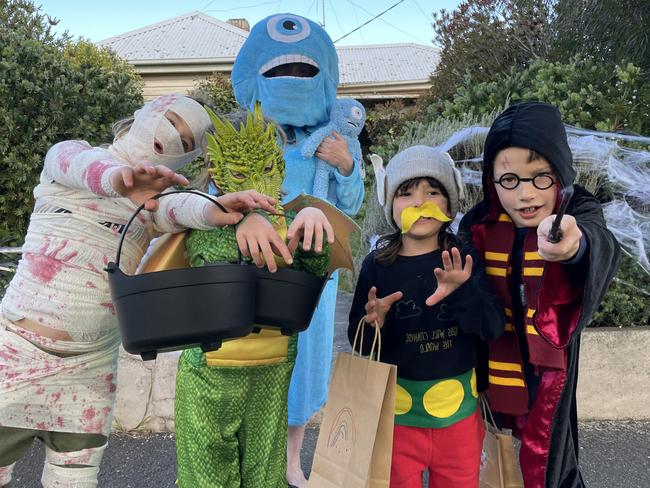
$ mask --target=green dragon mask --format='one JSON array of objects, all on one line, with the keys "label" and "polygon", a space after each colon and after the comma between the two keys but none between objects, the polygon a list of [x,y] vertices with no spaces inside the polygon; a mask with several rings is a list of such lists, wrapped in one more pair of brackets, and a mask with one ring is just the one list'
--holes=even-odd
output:
[{"label": "green dragon mask", "polygon": [[264,194],[271,196],[277,200],[276,209],[280,211],[281,186],[285,175],[285,163],[283,157],[283,149],[278,140],[278,127],[263,116],[260,104],[256,104],[253,112],[246,113],[233,123],[225,117],[220,117],[207,107],[205,107],[215,128],[215,134],[207,134],[208,144],[207,153],[213,167],[208,170],[214,182],[221,191],[227,193],[252,189]]}]

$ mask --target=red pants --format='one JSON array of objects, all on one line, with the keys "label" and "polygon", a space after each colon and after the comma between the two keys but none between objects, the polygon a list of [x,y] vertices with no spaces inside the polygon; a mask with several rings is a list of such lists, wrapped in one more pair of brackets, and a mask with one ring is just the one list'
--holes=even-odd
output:
[{"label": "red pants", "polygon": [[422,472],[429,469],[429,488],[478,488],[480,463],[484,433],[484,425],[478,409],[474,414],[448,427],[439,429],[414,427],[395,425],[394,433],[390,488],[414,488],[422,486]]}]

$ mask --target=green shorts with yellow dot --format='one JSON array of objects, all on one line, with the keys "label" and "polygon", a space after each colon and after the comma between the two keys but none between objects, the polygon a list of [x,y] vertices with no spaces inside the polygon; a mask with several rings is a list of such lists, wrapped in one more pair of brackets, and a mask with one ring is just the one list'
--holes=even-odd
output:
[{"label": "green shorts with yellow dot", "polygon": [[395,424],[415,427],[434,428],[444,428],[468,417],[476,411],[478,404],[478,398],[475,369],[471,369],[457,376],[434,380],[422,381],[413,381],[397,377],[395,408]]},{"label": "green shorts with yellow dot", "polygon": [[229,488],[233,487],[260,488],[286,488],[287,394],[295,359],[297,339],[295,335],[289,340],[287,359],[280,363],[245,367],[206,366],[205,354],[198,349],[185,350],[180,359],[176,386],[175,419],[178,485],[182,488]]}]

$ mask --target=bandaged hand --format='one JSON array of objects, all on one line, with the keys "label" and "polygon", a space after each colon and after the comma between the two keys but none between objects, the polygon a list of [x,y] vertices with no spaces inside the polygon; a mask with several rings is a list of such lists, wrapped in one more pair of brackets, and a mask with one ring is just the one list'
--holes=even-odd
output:
[{"label": "bandaged hand", "polygon": [[287,264],[291,265],[293,261],[292,255],[284,241],[278,234],[271,223],[261,215],[253,213],[248,215],[238,227],[236,233],[236,237],[239,248],[244,256],[250,257],[258,267],[262,267],[266,264],[269,271],[273,273],[278,270],[274,255],[280,256]]},{"label": "bandaged hand", "polygon": [[425,302],[427,306],[432,306],[438,303],[452,293],[471,277],[473,262],[471,255],[466,255],[464,266],[462,263],[460,252],[455,246],[451,251],[451,255],[448,251],[443,251],[442,258],[444,269],[438,268],[434,269],[434,273],[438,284],[437,288],[433,294],[427,298]]},{"label": "bandaged hand", "polygon": [[555,219],[555,215],[548,216],[540,222],[537,229],[538,243],[538,252],[545,261],[554,262],[567,261],[574,257],[579,250],[582,233],[574,217],[570,215],[565,214],[560,223],[560,228],[562,232],[562,239],[556,243],[552,243],[547,240],[548,234]]},{"label": "bandaged hand", "polygon": [[334,244],[334,232],[332,226],[323,212],[316,208],[308,207],[299,211],[287,231],[288,249],[292,254],[297,248],[302,237],[303,243],[303,250],[309,251],[313,245],[314,251],[319,254],[323,248],[323,238],[326,233],[328,244]]},{"label": "bandaged hand", "polygon": [[354,162],[349,150],[347,142],[342,136],[334,130],[331,135],[325,138],[318,147],[315,153],[316,157],[335,167],[344,176],[349,176],[352,172],[354,166]]},{"label": "bandaged hand", "polygon": [[239,222],[243,218],[243,214],[253,210],[260,209],[275,214],[277,210],[272,206],[277,202],[273,198],[262,194],[254,190],[244,190],[246,191],[234,192],[225,194],[215,198],[229,213],[224,213],[217,205],[209,205],[205,207],[204,215],[209,225],[216,226],[233,225]]},{"label": "bandaged hand", "polygon": [[186,186],[189,182],[185,177],[176,173],[169,168],[162,165],[154,166],[147,163],[140,163],[132,167],[126,165],[114,171],[110,174],[109,181],[112,187],[116,192],[125,197],[138,206],[144,203],[146,210],[155,211],[158,207],[158,201],[151,198],[169,187],[176,185]]},{"label": "bandaged hand", "polygon": [[365,315],[364,320],[366,323],[374,327],[376,323],[379,328],[382,328],[387,314],[393,304],[401,299],[404,294],[400,291],[395,292],[382,298],[377,298],[377,289],[373,285],[368,293],[368,300],[365,306],[366,315]]}]

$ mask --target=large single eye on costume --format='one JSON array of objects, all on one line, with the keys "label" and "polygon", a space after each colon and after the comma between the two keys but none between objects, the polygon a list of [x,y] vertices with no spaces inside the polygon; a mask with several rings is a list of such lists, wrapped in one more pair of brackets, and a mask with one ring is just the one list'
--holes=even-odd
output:
[{"label": "large single eye on costume", "polygon": [[267,32],[272,39],[281,42],[288,43],[292,43],[300,41],[306,38],[310,35],[310,26],[307,20],[297,16],[288,14],[280,14],[269,19],[267,23]]},{"label": "large single eye on costume", "polygon": [[360,108],[358,107],[352,107],[351,111],[351,115],[356,119],[361,119],[362,117],[362,112]]}]

